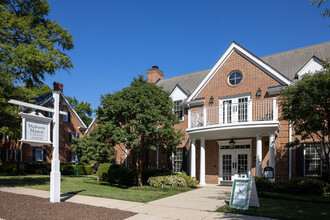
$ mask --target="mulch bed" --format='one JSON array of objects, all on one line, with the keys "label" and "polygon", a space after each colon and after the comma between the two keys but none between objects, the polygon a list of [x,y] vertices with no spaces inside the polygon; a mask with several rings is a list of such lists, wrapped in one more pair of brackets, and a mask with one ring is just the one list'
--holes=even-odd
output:
[{"label": "mulch bed", "polygon": [[124,219],[132,216],[136,214],[135,213],[114,209],[78,204],[69,202],[51,203],[50,204],[49,199],[39,198],[38,197],[9,193],[0,191],[0,218],[11,220],[18,219],[22,220],[27,219],[68,219],[72,220],[91,219]]}]

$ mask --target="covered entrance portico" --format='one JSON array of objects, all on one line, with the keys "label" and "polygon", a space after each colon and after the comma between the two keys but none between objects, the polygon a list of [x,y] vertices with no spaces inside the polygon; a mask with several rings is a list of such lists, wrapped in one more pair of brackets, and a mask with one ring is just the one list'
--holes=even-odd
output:
[{"label": "covered entrance portico", "polygon": [[[275,171],[275,137],[279,128],[279,124],[278,121],[268,121],[267,123],[263,122],[244,123],[234,124],[228,124],[216,127],[217,126],[210,126],[193,128],[187,129],[190,140],[190,175],[193,177],[199,177],[200,185],[204,185],[210,183],[214,184],[215,183],[220,184],[232,181],[235,175],[244,175],[248,176],[251,174],[258,176],[262,176],[263,162],[264,160],[264,166],[271,166]],[[210,181],[206,181],[206,176],[214,175],[214,167],[217,167],[217,182],[214,180]],[[214,145],[217,144],[217,151],[208,151],[208,145]],[[268,158],[263,153],[267,144]],[[217,159],[216,161],[211,161],[210,156]],[[199,146],[196,146],[196,141],[200,142]],[[213,168],[213,172],[209,172],[207,171]],[[196,175],[198,170],[200,175]],[[217,154],[216,158],[213,154]],[[197,150],[200,146],[200,151]]]}]

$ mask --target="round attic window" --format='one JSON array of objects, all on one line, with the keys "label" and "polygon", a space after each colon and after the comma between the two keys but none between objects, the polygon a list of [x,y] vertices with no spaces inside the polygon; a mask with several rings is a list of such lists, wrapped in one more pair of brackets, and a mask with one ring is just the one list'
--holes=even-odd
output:
[{"label": "round attic window", "polygon": [[232,85],[236,85],[240,83],[242,79],[242,75],[241,73],[236,71],[236,72],[231,73],[228,78],[228,82]]}]

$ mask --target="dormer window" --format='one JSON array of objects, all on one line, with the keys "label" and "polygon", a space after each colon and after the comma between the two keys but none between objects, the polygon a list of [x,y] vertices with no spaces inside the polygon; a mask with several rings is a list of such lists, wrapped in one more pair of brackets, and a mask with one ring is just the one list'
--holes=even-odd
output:
[{"label": "dormer window", "polygon": [[181,121],[183,118],[183,106],[181,105],[182,101],[182,100],[178,101],[174,101],[174,112],[178,117]]},{"label": "dormer window", "polygon": [[229,75],[228,80],[229,84],[234,85],[236,85],[240,83],[242,79],[242,73],[241,73],[237,71],[233,72]]}]

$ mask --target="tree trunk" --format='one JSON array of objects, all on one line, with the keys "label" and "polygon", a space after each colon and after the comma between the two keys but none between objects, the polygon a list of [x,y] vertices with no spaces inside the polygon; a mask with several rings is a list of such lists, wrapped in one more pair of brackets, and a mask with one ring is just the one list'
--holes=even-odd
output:
[{"label": "tree trunk", "polygon": [[143,170],[143,166],[145,158],[145,151],[143,150],[141,151],[140,151],[136,159],[136,163],[137,177],[137,184],[138,186],[142,186],[143,185],[142,176]]}]

